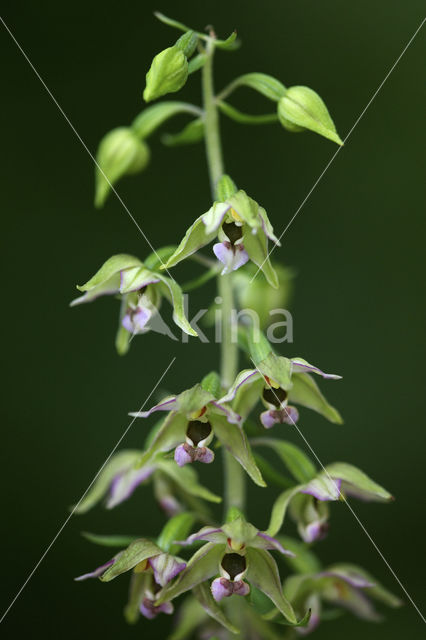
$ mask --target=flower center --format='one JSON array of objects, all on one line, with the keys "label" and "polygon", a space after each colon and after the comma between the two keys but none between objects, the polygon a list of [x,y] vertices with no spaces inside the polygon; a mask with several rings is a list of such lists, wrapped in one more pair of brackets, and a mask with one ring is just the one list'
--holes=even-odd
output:
[{"label": "flower center", "polygon": [[134,572],[137,573],[143,573],[148,567],[148,559],[145,559],[138,563],[134,568]]},{"label": "flower center", "polygon": [[189,439],[190,439],[194,446],[197,446],[200,442],[204,440],[210,435],[212,430],[209,422],[202,422],[197,420],[193,420],[188,423],[186,434]]},{"label": "flower center", "polygon": [[241,226],[237,226],[234,222],[227,223],[226,222],[222,224],[222,228],[225,234],[229,239],[233,246],[238,240],[242,238],[242,230]]},{"label": "flower center", "polygon": [[192,412],[190,415],[191,420],[196,420],[204,415],[207,409],[206,405],[199,410]]},{"label": "flower center", "polygon": [[280,407],[283,402],[287,399],[287,393],[284,389],[280,388],[276,389],[265,388],[263,391],[263,398],[267,403],[272,405],[276,407]]},{"label": "flower center", "polygon": [[224,556],[221,563],[222,568],[226,571],[232,581],[236,576],[242,573],[246,570],[246,561],[245,557],[237,553],[229,553]]},{"label": "flower center", "polygon": [[238,222],[243,222],[242,218],[240,216],[235,210],[235,209],[231,207],[231,208],[229,211],[230,215]]}]

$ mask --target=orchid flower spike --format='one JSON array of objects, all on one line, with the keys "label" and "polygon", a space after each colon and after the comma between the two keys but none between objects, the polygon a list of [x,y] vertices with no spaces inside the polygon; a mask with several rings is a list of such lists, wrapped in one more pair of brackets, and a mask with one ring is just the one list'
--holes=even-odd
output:
[{"label": "orchid flower spike", "polygon": [[211,597],[213,601],[219,602],[223,599],[233,595],[246,596],[250,593],[250,584],[259,589],[268,596],[286,619],[287,623],[293,625],[299,624],[292,607],[283,594],[277,565],[268,550],[274,550],[286,555],[294,555],[283,547],[279,541],[260,531],[245,520],[243,516],[234,509],[231,515],[232,519],[219,528],[205,527],[180,544],[189,545],[201,540],[205,543],[192,557],[175,583],[167,586],[158,593],[157,604],[169,601],[183,593],[205,583],[210,585],[210,597],[204,591],[204,599]]},{"label": "orchid flower spike", "polygon": [[[296,612],[301,614],[308,607],[312,612],[307,626],[297,628],[296,631],[301,635],[307,635],[317,628],[321,620],[323,605],[328,605],[345,609],[361,619],[376,622],[382,619],[373,605],[373,599],[392,607],[399,607],[402,603],[398,598],[388,591],[366,572],[359,567],[343,563],[334,565],[315,574],[302,574],[290,576],[284,583],[284,593],[291,602]],[[274,620],[281,614],[276,608],[267,615],[268,619]]]},{"label": "orchid flower spike", "polygon": [[268,239],[276,245],[280,245],[278,238],[274,235],[272,226],[264,209],[243,190],[238,190],[230,177],[225,175],[220,180],[217,189],[219,200],[204,214],[195,220],[174,253],[165,264],[165,268],[170,268],[208,244],[215,238],[220,241],[213,246],[213,251],[218,259],[223,265],[222,275],[238,269],[250,260],[262,271],[271,286],[278,288],[278,278],[269,260],[268,247]]},{"label": "orchid flower spike", "polygon": [[298,357],[291,359],[275,355],[271,350],[267,356],[256,364],[256,368],[241,371],[227,394],[219,400],[228,403],[234,400],[234,405],[238,411],[239,406],[245,407],[242,413],[244,419],[260,399],[264,405],[266,410],[259,416],[264,428],[269,429],[278,423],[295,424],[298,420],[299,414],[297,409],[292,402],[315,410],[334,423],[341,423],[342,419],[338,411],[327,402],[310,374],[314,373],[326,379],[340,379],[339,375],[325,373],[317,367]]},{"label": "orchid flower spike", "polygon": [[173,450],[176,463],[181,467],[196,461],[209,464],[214,461],[214,453],[208,446],[215,435],[220,442],[240,463],[256,484],[266,486],[253,457],[250,446],[241,425],[241,418],[226,404],[217,400],[216,396],[211,392],[212,386],[217,390],[220,383],[217,373],[207,375],[201,383],[175,396],[169,396],[147,411],[130,413],[131,416],[145,418],[158,411],[165,411],[169,413],[145,454],[140,458],[139,465],[149,464],[156,454]]},{"label": "orchid flower spike", "polygon": [[152,268],[148,268],[147,264],[158,262],[155,255],[148,258],[145,264],[136,257],[125,254],[118,254],[108,259],[91,279],[86,284],[76,287],[85,294],[70,302],[72,307],[84,303],[90,302],[103,295],[117,295],[121,298],[122,304],[120,319],[120,327],[117,335],[116,344],[119,353],[124,354],[128,349],[130,341],[133,335],[142,334],[151,330],[176,338],[159,314],[159,309],[163,296],[173,305],[173,320],[186,334],[197,336],[196,332],[192,328],[185,314],[183,295],[182,291],[175,281]]}]

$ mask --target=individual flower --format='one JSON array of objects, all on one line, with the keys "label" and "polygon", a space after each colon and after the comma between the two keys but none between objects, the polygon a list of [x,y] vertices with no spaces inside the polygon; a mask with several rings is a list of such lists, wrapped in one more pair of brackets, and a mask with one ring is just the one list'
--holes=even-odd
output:
[{"label": "individual flower", "polygon": [[326,379],[341,379],[339,375],[325,373],[317,367],[298,357],[290,359],[278,356],[271,352],[257,364],[256,369],[248,369],[239,373],[234,383],[226,395],[221,398],[219,402],[230,402],[235,399],[235,405],[238,411],[241,405],[245,417],[260,399],[267,409],[259,416],[263,426],[268,429],[279,423],[295,424],[299,418],[298,410],[291,403],[295,403],[312,409],[320,413],[332,422],[341,423],[342,419],[338,411],[327,402],[310,374],[314,373]]},{"label": "individual flower", "polygon": [[108,259],[91,279],[86,284],[76,287],[85,294],[72,301],[71,306],[93,301],[97,298],[104,295],[119,295],[122,301],[122,307],[120,317],[120,326],[117,336],[116,345],[118,350],[121,354],[126,352],[133,335],[145,333],[151,329],[176,339],[159,314],[159,309],[163,296],[173,305],[173,320],[186,334],[197,336],[196,332],[192,328],[185,314],[183,295],[182,291],[175,281],[159,272],[148,267],[136,257],[125,254],[118,254]]},{"label": "individual flower", "polygon": [[357,497],[363,501],[388,502],[393,501],[393,496],[385,489],[376,483],[357,467],[344,463],[333,463],[327,466],[307,483],[297,485],[283,492],[277,499],[274,505],[269,526],[266,533],[274,537],[281,528],[288,508],[292,518],[297,523],[298,531],[302,539],[308,543],[321,539],[327,534],[329,512],[327,502],[345,500],[347,496]]},{"label": "individual flower", "polygon": [[90,490],[76,507],[74,513],[81,514],[85,513],[103,499],[107,509],[112,509],[128,499],[139,486],[152,478],[154,485],[154,493],[160,505],[168,515],[172,516],[185,509],[180,500],[188,502],[190,496],[214,502],[221,502],[220,497],[210,491],[199,483],[195,470],[191,468],[177,469],[174,463],[160,455],[141,467],[135,468],[136,464],[145,452],[138,450],[124,450],[113,455],[97,477]]},{"label": "individual flower", "polygon": [[249,259],[262,270],[270,285],[278,288],[278,279],[269,259],[268,248],[268,239],[279,247],[279,241],[273,233],[273,229],[265,210],[242,190],[238,190],[228,176],[223,176],[218,186],[219,198],[207,212],[195,220],[193,224],[187,231],[179,246],[165,264],[165,268],[170,268],[208,244],[215,238],[220,241],[214,245],[213,250],[217,258],[224,266],[222,271],[223,275],[237,269],[246,263]]},{"label": "individual flower", "polygon": [[[336,564],[323,571],[313,574],[303,574],[290,576],[284,583],[284,593],[291,602],[296,612],[301,613],[309,607],[312,613],[307,626],[297,628],[297,632],[302,635],[306,635],[313,631],[320,623],[323,605],[344,608],[359,618],[369,621],[380,621],[381,617],[373,605],[373,599],[392,607],[401,606],[401,601],[377,582],[362,569],[356,566],[347,564]],[[268,619],[275,619],[279,614],[279,610],[268,614]]]},{"label": "individual flower", "polygon": [[145,454],[141,458],[139,464],[146,465],[159,452],[166,452],[174,449],[174,457],[177,464],[181,466],[197,461],[208,464],[214,461],[214,452],[208,447],[214,435],[225,448],[230,451],[251,477],[258,486],[266,486],[253,457],[250,446],[241,425],[241,417],[223,402],[218,401],[214,394],[203,388],[203,382],[175,396],[168,396],[148,411],[131,412],[131,416],[145,418],[158,411],[168,411],[168,415]]},{"label": "individual flower", "polygon": [[191,590],[204,583],[210,584],[211,597],[204,592],[204,600],[210,597],[217,602],[232,595],[247,596],[250,592],[250,585],[259,589],[268,596],[290,624],[294,625],[299,624],[290,604],[283,595],[277,566],[269,550],[276,550],[284,554],[293,555],[276,540],[245,521],[241,514],[219,528],[205,527],[188,538],[183,544],[191,544],[197,541],[206,542],[192,557],[175,583],[167,586],[159,592],[156,603],[160,604],[173,599],[186,591]]}]

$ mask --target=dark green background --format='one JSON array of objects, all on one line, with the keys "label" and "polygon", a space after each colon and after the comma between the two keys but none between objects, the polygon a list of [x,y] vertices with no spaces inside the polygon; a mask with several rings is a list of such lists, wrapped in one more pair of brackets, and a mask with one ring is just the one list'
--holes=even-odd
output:
[{"label": "dark green background", "polygon": [[[117,200],[111,197],[103,213],[93,210],[93,163],[9,36],[2,31],[2,59],[7,61],[2,81],[3,323],[4,412],[2,450],[2,610],[8,605],[67,516],[67,507],[79,498],[128,424],[127,411],[138,408],[174,355],[178,358],[164,381],[164,388],[178,391],[194,383],[218,362],[216,345],[176,344],[159,335],[136,338],[128,357],[120,359],[112,349],[118,308],[112,299],[69,310],[75,284],[85,281],[108,256],[119,251],[147,255],[148,247]],[[295,342],[282,353],[303,356],[327,370],[343,373],[343,382],[321,384],[346,418],[343,428],[305,411],[301,415],[300,427],[324,464],[341,458],[359,465],[397,496],[393,505],[353,504],[356,512],[416,602],[422,604],[424,517],[424,212],[421,204],[424,157],[424,34],[420,33],[283,239],[280,259],[299,270],[294,305]],[[236,27],[244,44],[238,52],[217,55],[217,87],[248,70],[270,73],[288,85],[304,83],[316,89],[328,104],[341,136],[345,136],[422,19],[422,1],[358,1],[166,2],[8,3],[4,12],[5,20],[91,151],[105,132],[132,119],[141,109],[145,74],[154,53],[169,45],[177,34],[155,20],[151,11],[158,8],[200,29],[212,22],[223,37]],[[81,540],[79,530],[156,535],[164,520],[146,488],[113,513],[99,510],[71,520],[2,624],[8,638],[41,633],[46,637],[164,637],[165,616],[155,624],[127,628],[120,616],[128,585],[125,577],[105,586],[97,582],[74,583],[71,578],[101,563],[110,553]],[[236,181],[265,206],[278,233],[282,231],[337,147],[313,134],[290,135],[276,125],[253,128],[223,122],[225,165]],[[144,175],[122,181],[118,191],[155,246],[176,242],[191,221],[209,207],[210,199],[202,145],[173,151],[163,148],[158,139],[152,141],[152,164]],[[325,562],[351,560],[367,567],[392,590],[402,595],[393,577],[345,505],[334,505],[330,537],[318,548]],[[409,602],[380,625],[368,625],[346,616],[341,622],[325,623],[316,638],[421,638],[423,622]],[[260,528],[266,525],[272,492],[251,489],[249,516]],[[267,113],[272,104],[243,89],[232,100],[243,110]],[[124,445],[140,446],[148,425],[135,423]],[[220,490],[219,465],[200,470],[204,481]],[[181,94],[184,99],[199,101],[199,78],[194,76]],[[213,285],[191,303],[194,310],[214,295]],[[165,128],[176,132],[185,121],[184,117]],[[175,269],[177,280],[185,277],[185,269]],[[288,427],[289,439],[302,443]]]}]

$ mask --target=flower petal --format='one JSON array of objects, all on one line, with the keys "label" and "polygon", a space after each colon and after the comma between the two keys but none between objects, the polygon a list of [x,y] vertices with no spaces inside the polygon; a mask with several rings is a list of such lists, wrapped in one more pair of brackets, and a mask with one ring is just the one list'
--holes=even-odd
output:
[{"label": "flower petal", "polygon": [[266,533],[258,531],[256,540],[251,542],[251,546],[268,550],[277,550],[281,553],[290,557],[294,557],[295,555],[292,551],[285,549],[279,541],[275,537],[270,536]]},{"label": "flower petal", "polygon": [[302,373],[293,374],[292,379],[293,385],[289,392],[289,401],[306,407],[318,412],[331,422],[338,424],[342,424],[343,420],[338,411],[334,407],[330,405],[321,392],[311,375]]},{"label": "flower petal", "polygon": [[167,412],[175,410],[177,407],[177,396],[171,396],[164,399],[158,404],[153,406],[150,410],[146,411],[130,412],[129,415],[135,417],[141,418],[145,418],[149,416],[153,413],[157,411],[167,411]]},{"label": "flower petal", "polygon": [[207,234],[216,233],[223,220],[223,219],[227,212],[232,206],[226,202],[215,202],[211,208],[201,217],[206,229],[205,229]]},{"label": "flower petal", "polygon": [[85,292],[85,295],[72,301],[71,306],[85,302],[91,301],[99,296],[118,292],[120,285],[120,271],[129,268],[142,266],[142,262],[137,258],[131,255],[123,254],[119,254],[113,256],[107,260],[92,278],[83,285],[77,287],[80,291]]},{"label": "flower petal", "polygon": [[113,565],[109,567],[101,577],[101,581],[108,582],[125,572],[133,568],[140,563],[162,553],[161,549],[155,544],[149,540],[141,538],[134,541],[124,550],[118,554]]},{"label": "flower petal", "polygon": [[134,266],[136,267],[127,268],[120,271],[120,287],[119,289],[121,294],[137,291],[151,284],[158,283],[160,278],[144,266]]},{"label": "flower petal", "polygon": [[261,228],[256,234],[252,233],[249,226],[244,224],[243,231],[243,242],[245,249],[248,254],[251,261],[261,269],[266,279],[271,286],[276,289],[278,288],[279,284],[277,275],[270,261],[268,250],[268,246],[267,237]]},{"label": "flower petal", "polygon": [[247,384],[251,384],[257,380],[261,377],[260,373],[255,369],[247,369],[240,372],[237,377],[234,383],[229,390],[226,395],[219,399],[218,402],[220,404],[226,403],[231,401],[235,398],[238,391],[241,387]]},{"label": "flower petal", "polygon": [[224,266],[221,275],[224,275],[238,269],[249,261],[249,257],[242,244],[232,245],[228,242],[223,242],[213,245],[213,251],[216,257]]},{"label": "flower petal", "polygon": [[313,479],[308,482],[304,487],[300,489],[300,492],[311,495],[320,501],[337,501],[341,496],[341,490],[340,492],[341,482],[339,479],[333,479],[328,475],[323,472],[321,472]]},{"label": "flower petal", "polygon": [[331,374],[325,373],[316,366],[312,365],[302,358],[298,357],[291,359],[292,365],[292,373],[315,373],[321,376],[326,379],[342,379],[342,376],[335,374]]},{"label": "flower petal", "polygon": [[149,559],[149,563],[154,571],[154,576],[156,583],[163,587],[185,569],[186,563],[167,553],[163,553]]},{"label": "flower petal", "polygon": [[203,216],[201,216],[189,227],[184,237],[174,253],[167,261],[165,265],[164,265],[167,269],[175,265],[207,244],[216,236],[216,230],[208,233],[205,225],[203,221]]},{"label": "flower petal", "polygon": [[100,577],[105,573],[108,568],[114,564],[115,560],[115,557],[104,564],[94,570],[93,571],[86,574],[79,576],[74,579],[76,581],[81,581],[85,580],[89,578],[96,578]]},{"label": "flower petal", "polygon": [[175,412],[171,412],[166,418],[163,424],[156,434],[152,442],[147,450],[140,458],[138,462],[139,466],[142,466],[148,463],[157,453],[170,451],[185,440],[185,435],[188,423],[188,420],[182,414]]},{"label": "flower petal", "polygon": [[132,468],[116,475],[111,484],[108,498],[106,504],[106,509],[111,509],[129,498],[138,486],[146,480],[155,471],[155,466],[149,466],[138,469],[134,469]]}]

